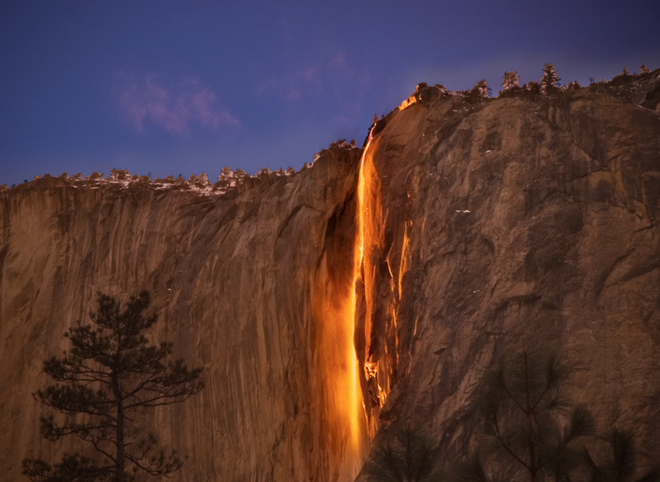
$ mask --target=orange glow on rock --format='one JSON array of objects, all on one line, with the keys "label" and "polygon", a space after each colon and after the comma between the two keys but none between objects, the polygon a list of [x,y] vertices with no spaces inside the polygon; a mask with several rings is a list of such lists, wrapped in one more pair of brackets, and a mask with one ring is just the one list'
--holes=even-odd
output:
[{"label": "orange glow on rock", "polygon": [[[362,152],[356,197],[353,244],[338,246],[326,252],[321,261],[313,292],[313,306],[319,329],[317,334],[319,341],[318,365],[321,370],[320,378],[323,382],[324,397],[323,424],[328,435],[327,449],[337,468],[336,476],[339,482],[348,482],[355,479],[368,449],[368,435],[361,381],[364,377],[355,346],[355,331],[356,309],[359,303],[356,290],[361,279],[364,245],[363,201],[365,185],[361,169],[369,149],[369,143]],[[352,258],[345,257],[350,251]]]},{"label": "orange glow on rock", "polygon": [[358,231],[356,252],[359,257],[356,261],[355,286],[359,281],[364,287],[363,311],[364,323],[354,323],[364,331],[358,334],[366,343],[366,352],[361,354],[364,361],[363,372],[365,386],[363,396],[365,400],[363,404],[365,409],[366,435],[373,440],[377,427],[377,418],[373,407],[382,407],[389,390],[389,386],[382,387],[381,383],[388,380],[384,375],[385,367],[376,359],[372,359],[369,351],[372,341],[372,326],[374,313],[380,300],[374,298],[377,280],[377,270],[379,266],[383,242],[382,207],[380,196],[381,182],[373,161],[373,153],[370,149],[372,142],[371,137],[364,150],[361,161],[358,189]]},{"label": "orange glow on rock", "polygon": [[409,237],[409,232],[412,226],[412,220],[405,223],[404,237],[402,245],[401,254],[400,266],[398,280],[398,299],[400,300],[402,297],[402,281],[404,272],[407,270],[407,259],[410,240]]}]

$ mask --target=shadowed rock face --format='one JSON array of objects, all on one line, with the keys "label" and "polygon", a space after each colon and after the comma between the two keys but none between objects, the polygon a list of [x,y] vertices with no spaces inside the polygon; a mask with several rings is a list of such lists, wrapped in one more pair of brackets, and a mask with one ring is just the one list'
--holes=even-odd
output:
[{"label": "shadowed rock face", "polygon": [[354,338],[367,423],[359,451],[352,448],[346,404],[346,333],[340,319],[353,290],[359,150],[344,146],[324,151],[313,167],[293,176],[271,177],[231,196],[205,196],[189,191],[157,191],[146,182],[120,186],[77,185],[64,179],[46,178],[0,193],[0,405],[0,464],[14,480],[20,480],[20,461],[26,456],[58,457],[73,446],[42,442],[37,423],[42,410],[29,394],[48,382],[41,372],[42,360],[67,348],[63,332],[92,309],[97,290],[124,296],[146,289],[152,293],[152,308],[161,318],[151,339],[173,341],[176,355],[206,368],[206,389],[185,403],[144,417],[155,426],[163,442],[190,457],[177,479],[183,481],[246,480],[348,481],[354,477],[369,447],[368,434],[397,418],[427,425],[440,437],[448,455],[461,454],[470,438],[465,404],[481,370],[506,350],[551,349],[578,365],[574,398],[593,407],[602,421],[614,417],[637,426],[648,452],[660,459],[655,437],[660,431],[660,310],[660,119],[656,112],[603,95],[579,92],[554,98],[530,96],[467,104],[459,96],[427,86],[383,120],[364,157],[365,194],[361,208],[366,235],[358,280]]}]

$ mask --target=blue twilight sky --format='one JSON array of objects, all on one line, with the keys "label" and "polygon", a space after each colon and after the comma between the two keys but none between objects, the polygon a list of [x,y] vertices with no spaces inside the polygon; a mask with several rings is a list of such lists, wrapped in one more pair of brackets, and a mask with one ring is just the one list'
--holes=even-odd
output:
[{"label": "blue twilight sky", "polygon": [[587,85],[589,77],[610,79],[625,67],[636,73],[643,62],[652,69],[660,67],[660,0],[594,0],[517,1],[341,0],[330,2],[245,0],[238,2],[203,0],[113,0],[3,0],[0,4],[0,183],[14,184],[44,174],[108,172],[113,168],[128,169],[134,174],[160,176],[206,172],[213,183],[224,165],[254,173],[261,168],[299,167],[337,138],[355,139],[361,145],[374,114],[386,114],[413,91],[417,82],[440,83],[452,90],[463,90],[485,77],[496,95],[504,70],[517,70],[522,82],[540,80],[544,63],[554,63],[563,82],[575,80]]}]

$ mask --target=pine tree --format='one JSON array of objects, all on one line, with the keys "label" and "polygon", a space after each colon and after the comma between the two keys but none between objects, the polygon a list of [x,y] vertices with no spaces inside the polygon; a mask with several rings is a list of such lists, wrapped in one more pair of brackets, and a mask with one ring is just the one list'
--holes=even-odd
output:
[{"label": "pine tree", "polygon": [[150,301],[148,292],[142,292],[136,297],[131,296],[122,312],[119,300],[100,293],[97,298],[98,310],[89,316],[95,326],[80,324],[70,329],[63,335],[70,340],[71,348],[62,358],[53,357],[44,362],[44,372],[57,383],[36,392],[34,396],[37,401],[61,413],[58,417],[52,414],[41,418],[41,433],[48,441],[56,441],[68,436],[74,436],[91,447],[89,456],[80,454],[66,454],[61,461],[52,466],[43,460],[24,459],[22,473],[35,482],[90,482],[94,481],[129,482],[140,472],[155,476],[168,475],[181,468],[182,462],[174,451],[168,453],[158,448],[157,437],[152,434],[139,436],[137,422],[145,409],[181,402],[203,389],[200,368],[189,369],[182,360],[168,361],[173,349],[171,343],[150,344],[144,334],[157,320],[156,316],[145,316],[143,312],[148,308]]},{"label": "pine tree", "polygon": [[526,478],[531,482],[539,481],[543,473],[552,475],[555,480],[563,480],[567,473],[580,463],[583,451],[574,443],[578,438],[591,434],[593,429],[593,422],[589,411],[581,405],[573,407],[565,400],[564,393],[570,373],[569,368],[553,357],[540,357],[523,352],[510,357],[505,357],[493,368],[485,372],[471,402],[481,418],[483,432],[491,442],[480,445],[481,453],[476,454],[469,465],[470,480],[475,480],[483,475],[482,480],[505,477],[509,479]]},{"label": "pine tree", "polygon": [[419,427],[394,425],[389,430],[385,437],[372,451],[363,468],[362,473],[368,481],[381,482],[430,482],[437,479],[437,472],[436,461],[434,457],[435,446],[425,431]]},{"label": "pine tree", "polygon": [[483,79],[478,82],[477,82],[473,88],[473,91],[478,94],[478,96],[482,98],[486,98],[490,97],[491,93],[491,90],[486,80],[484,79]]},{"label": "pine tree", "polygon": [[557,71],[552,63],[546,63],[543,70],[544,73],[541,82],[541,93],[548,95],[554,93],[558,91],[558,83],[561,79],[558,78]]},{"label": "pine tree", "polygon": [[519,87],[519,77],[517,73],[513,71],[508,71],[503,74],[503,80],[501,85],[504,91],[510,90],[510,89]]},{"label": "pine tree", "polygon": [[461,91],[461,93],[466,96],[466,100],[470,102],[477,102],[481,101],[486,98],[490,97],[491,93],[491,89],[485,79],[481,79],[483,80],[478,81],[470,91]]},{"label": "pine tree", "polygon": [[585,451],[585,455],[590,479],[595,482],[656,482],[660,480],[660,468],[656,466],[649,468],[644,474],[639,474],[639,452],[635,446],[634,433],[629,430],[623,430],[613,426],[609,432],[602,437],[607,443],[606,458],[599,463],[594,461],[589,453]]}]

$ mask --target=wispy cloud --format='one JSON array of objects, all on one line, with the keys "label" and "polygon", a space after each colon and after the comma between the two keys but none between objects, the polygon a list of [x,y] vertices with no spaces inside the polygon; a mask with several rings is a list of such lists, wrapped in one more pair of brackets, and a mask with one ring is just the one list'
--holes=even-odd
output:
[{"label": "wispy cloud", "polygon": [[370,76],[367,68],[355,68],[350,65],[343,53],[337,53],[324,59],[318,60],[289,71],[280,76],[268,78],[257,83],[256,92],[261,95],[266,94],[275,96],[287,101],[302,101],[308,98],[320,96],[332,96],[343,95],[347,92],[354,91],[356,84],[361,91],[370,85]]},{"label": "wispy cloud", "polygon": [[274,94],[288,101],[294,101],[301,100],[303,96],[312,93],[319,95],[324,89],[323,83],[319,75],[319,68],[316,66],[309,66],[286,74],[280,77],[273,77],[257,83],[257,94]]},{"label": "wispy cloud", "polygon": [[149,124],[156,126],[177,137],[187,137],[190,133],[192,124],[212,131],[216,131],[225,126],[238,126],[240,122],[229,110],[221,106],[217,96],[211,89],[201,86],[196,79],[189,79],[185,81],[175,89],[169,89],[157,83],[153,75],[149,75],[140,82],[133,83],[127,86],[120,95],[119,102],[123,112],[132,127],[139,132],[145,132]]},{"label": "wispy cloud", "polygon": [[290,106],[301,105],[306,102],[331,102],[334,106],[334,113],[331,117],[332,123],[343,129],[352,128],[363,107],[363,101],[371,83],[371,76],[367,67],[351,65],[345,54],[340,52],[336,52],[332,54],[298,66],[279,76],[268,78],[256,84],[256,91],[257,95],[270,96]]}]

